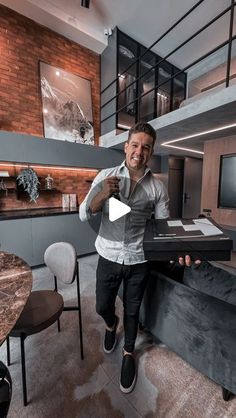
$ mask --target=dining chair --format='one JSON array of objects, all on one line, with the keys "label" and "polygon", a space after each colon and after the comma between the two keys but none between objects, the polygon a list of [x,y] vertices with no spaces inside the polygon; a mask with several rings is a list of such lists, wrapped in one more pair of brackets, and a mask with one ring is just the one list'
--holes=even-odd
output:
[{"label": "dining chair", "polygon": [[[14,327],[7,338],[7,364],[10,365],[10,341],[9,337],[20,337],[21,355],[22,375],[23,397],[24,406],[28,404],[27,397],[26,370],[25,357],[25,347],[24,343],[26,338],[31,335],[39,332],[47,328],[54,323],[58,322],[58,331],[60,331],[60,316],[63,311],[70,311],[74,310],[78,311],[79,323],[80,349],[80,355],[82,360],[84,358],[83,347],[82,319],[81,314],[80,288],[79,277],[79,266],[75,249],[69,242],[56,242],[49,246],[44,253],[44,260],[46,265],[54,276],[54,290],[42,290],[32,291],[22,312]],[[77,287],[77,304],[74,306],[64,306],[64,301],[62,296],[58,291],[58,282],[66,284],[72,284],[76,279]]]}]

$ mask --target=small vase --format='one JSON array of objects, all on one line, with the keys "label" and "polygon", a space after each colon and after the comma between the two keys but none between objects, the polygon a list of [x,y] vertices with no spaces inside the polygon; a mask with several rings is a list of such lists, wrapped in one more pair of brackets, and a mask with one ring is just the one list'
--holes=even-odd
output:
[{"label": "small vase", "polygon": [[45,179],[45,187],[47,190],[51,190],[53,187],[53,178],[48,174],[46,178]]}]

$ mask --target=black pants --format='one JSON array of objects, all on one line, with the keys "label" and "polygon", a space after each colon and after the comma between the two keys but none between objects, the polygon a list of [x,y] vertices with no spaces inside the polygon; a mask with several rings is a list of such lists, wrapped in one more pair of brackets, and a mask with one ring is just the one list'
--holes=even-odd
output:
[{"label": "black pants", "polygon": [[123,294],[124,316],[124,349],[128,352],[133,352],[138,329],[139,311],[148,278],[148,263],[141,263],[128,266],[109,261],[100,256],[98,262],[96,276],[97,274],[96,291],[96,311],[104,320],[108,327],[113,327],[115,320],[115,301],[120,285],[123,279]]}]

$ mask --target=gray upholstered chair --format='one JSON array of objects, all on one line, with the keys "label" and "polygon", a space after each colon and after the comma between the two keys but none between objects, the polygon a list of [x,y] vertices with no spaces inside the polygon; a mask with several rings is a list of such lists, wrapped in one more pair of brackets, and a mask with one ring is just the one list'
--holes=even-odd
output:
[{"label": "gray upholstered chair", "polygon": [[[24,342],[26,337],[39,332],[47,328],[58,320],[58,331],[60,331],[60,325],[59,318],[63,310],[67,311],[78,310],[79,320],[80,346],[80,351],[81,359],[83,359],[83,339],[82,330],[81,307],[80,299],[79,270],[75,248],[70,243],[64,242],[56,242],[47,248],[44,255],[44,260],[46,265],[54,275],[55,285],[55,290],[46,290],[32,291],[24,308],[19,318],[10,334],[11,337],[19,337],[21,342],[22,383],[23,387],[23,396],[24,406],[27,405],[26,367],[25,366],[25,351]],[[72,284],[76,278],[77,285],[77,306],[64,306],[63,297],[57,291],[57,280],[65,284]],[[8,365],[10,365],[10,353],[9,336],[7,339],[7,357]]]},{"label": "gray upholstered chair", "polygon": [[236,395],[236,299],[236,276],[203,261],[200,266],[185,267],[182,272],[179,267],[166,270],[158,264],[152,265],[149,279],[140,312],[140,321],[143,327],[147,328],[154,336],[198,370],[221,386],[224,400],[228,400],[232,393]]}]

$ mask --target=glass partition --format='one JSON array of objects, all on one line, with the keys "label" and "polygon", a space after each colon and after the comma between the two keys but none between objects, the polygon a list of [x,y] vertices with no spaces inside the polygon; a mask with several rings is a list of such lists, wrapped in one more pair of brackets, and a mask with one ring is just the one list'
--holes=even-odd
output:
[{"label": "glass partition", "polygon": [[[155,75],[155,68],[151,69],[156,63],[156,55],[151,52],[147,52],[140,60],[140,75],[144,75],[140,80],[139,85],[139,96],[147,92],[155,87],[156,76]],[[140,99],[139,104],[139,115],[138,119],[145,122],[149,121],[155,117],[155,90],[153,90]],[[142,55],[145,51],[145,48],[141,46],[140,51]],[[144,74],[147,72],[145,76]]]},{"label": "glass partition", "polygon": [[[137,103],[133,102],[137,96],[137,85],[136,81],[137,77],[138,65],[135,61],[138,56],[138,44],[133,40],[123,33],[119,32],[118,41],[118,92],[122,92],[118,97],[117,104],[117,109],[125,108],[118,114],[118,118],[117,122],[118,128],[124,129],[128,129],[134,124],[136,120],[137,108]],[[123,72],[131,65],[131,66],[123,75]],[[124,92],[121,91],[125,89]],[[132,61],[134,64],[132,65]]]}]

